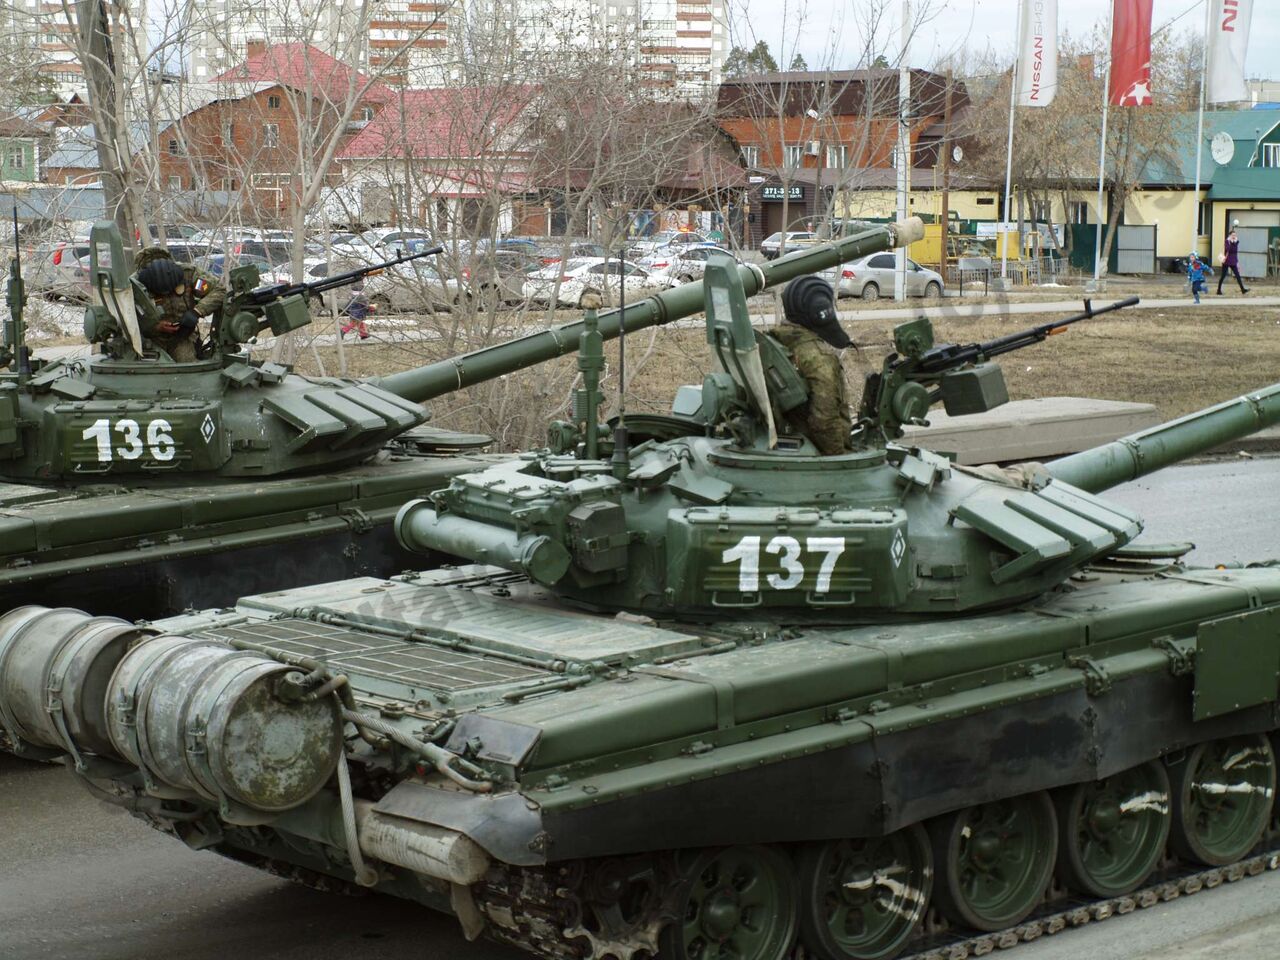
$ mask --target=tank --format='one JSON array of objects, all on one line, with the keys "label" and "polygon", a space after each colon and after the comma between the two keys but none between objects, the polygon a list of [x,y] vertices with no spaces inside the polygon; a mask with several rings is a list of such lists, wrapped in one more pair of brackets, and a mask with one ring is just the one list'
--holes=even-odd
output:
[{"label": "tank", "polygon": [[1141,544],[1142,518],[1098,496],[1108,488],[1280,420],[1280,384],[1047,465],[969,468],[899,440],[939,402],[955,415],[993,408],[1008,398],[996,358],[1097,316],[1097,309],[982,344],[936,344],[924,318],[898,326],[893,351],[866,381],[849,454],[823,457],[787,420],[809,389],[776,339],[752,328],[744,305],[765,276],[725,258],[711,260],[698,290],[718,371],[677,395],[670,414],[598,424],[600,339],[612,329],[589,311],[579,330],[583,385],[569,421],[552,425],[549,448],[486,466],[400,508],[394,530],[406,549],[463,557],[462,566],[309,585],[242,598],[234,605],[139,625],[29,605],[0,618],[0,722],[26,755],[64,756],[94,791],[191,844],[317,885],[345,881],[454,913],[468,937],[489,936],[543,957],[773,960],[969,956],[1280,865],[1274,762],[1280,719],[1280,570],[1273,562],[1231,569],[1188,567],[1185,545]]},{"label": "tank", "polygon": [[[251,358],[246,348],[262,330],[281,335],[308,325],[307,295],[357,280],[385,263],[313,283],[263,287],[253,265],[229,271],[227,299],[195,363],[175,363],[142,333],[156,309],[145,288],[124,269],[125,251],[114,223],[101,223],[91,235],[92,304],[86,313],[85,334],[102,352],[86,359],[33,363],[22,329],[23,290],[16,259],[10,267],[9,318],[0,355],[0,429],[0,610],[22,603],[60,604],[67,598],[96,613],[151,619],[199,606],[228,604],[244,594],[361,574],[387,575],[425,562],[400,548],[390,526],[403,502],[446,485],[452,476],[481,467],[477,454],[490,440],[431,427],[426,403],[444,394],[553,358],[577,347],[579,326],[570,324],[375,381],[301,376],[282,364]],[[774,283],[893,243],[893,231],[882,230],[798,261],[768,267]],[[701,295],[675,289],[648,304],[626,309],[637,327],[684,317],[701,309]],[[605,338],[617,335],[616,312],[600,317]],[[434,254],[429,250],[390,263]]]}]

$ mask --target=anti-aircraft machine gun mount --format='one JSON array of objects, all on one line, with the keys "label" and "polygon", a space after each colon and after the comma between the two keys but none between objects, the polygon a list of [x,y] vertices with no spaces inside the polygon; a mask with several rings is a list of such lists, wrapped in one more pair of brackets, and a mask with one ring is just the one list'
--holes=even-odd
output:
[{"label": "anti-aircraft machine gun mount", "polygon": [[[857,450],[825,458],[784,422],[807,388],[775,340],[752,328],[744,303],[771,275],[721,258],[709,262],[705,281],[575,326],[585,380],[571,419],[552,428],[553,447],[454,474],[447,485],[402,507],[394,528],[408,550],[451,553],[473,563],[384,579],[366,577],[242,597],[235,605],[144,624],[28,605],[0,616],[0,724],[25,756],[62,756],[99,791],[191,844],[296,877],[346,881],[454,913],[469,938],[485,934],[550,959],[787,960],[799,947],[822,960],[968,956],[1061,928],[1078,911],[1097,917],[1280,865],[1275,749],[1280,726],[1280,566],[1189,568],[1179,547],[1134,544],[1142,519],[1096,493],[1280,420],[1280,384],[1053,463],[1010,471],[964,467],[893,438],[937,401],[953,409],[988,409],[1005,397],[993,357],[1075,320],[974,346],[934,345],[927,320],[904,324],[861,406]],[[703,297],[709,349],[722,369],[677,396],[670,416],[599,425],[599,338],[686,313],[692,295]],[[563,329],[525,341],[524,354],[570,350]],[[460,364],[458,383],[494,369]],[[381,381],[406,390],[420,372]],[[826,254],[793,254],[808,267]]]}]

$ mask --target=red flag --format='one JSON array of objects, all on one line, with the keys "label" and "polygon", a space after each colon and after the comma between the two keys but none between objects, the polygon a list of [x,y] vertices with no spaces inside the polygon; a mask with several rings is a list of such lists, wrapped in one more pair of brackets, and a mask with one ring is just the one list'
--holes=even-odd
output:
[{"label": "red flag", "polygon": [[1151,31],[1153,0],[1114,0],[1111,50],[1110,103],[1115,106],[1149,106],[1152,102],[1150,85],[1151,77],[1150,65]]}]

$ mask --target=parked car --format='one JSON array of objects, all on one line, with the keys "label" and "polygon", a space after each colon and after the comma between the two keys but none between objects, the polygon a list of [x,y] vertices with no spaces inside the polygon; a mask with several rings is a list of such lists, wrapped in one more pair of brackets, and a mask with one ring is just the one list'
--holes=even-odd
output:
[{"label": "parked car", "polygon": [[[364,292],[374,310],[381,314],[392,312],[432,312],[450,309],[467,298],[468,294],[460,280],[433,258],[428,257],[398,264],[370,275],[364,280]],[[335,272],[345,272],[362,264],[354,263],[335,263]]]},{"label": "parked car", "polygon": [[250,255],[243,255],[236,257],[220,253],[196,259],[195,265],[216,277],[222,278],[226,272],[238,266],[253,264],[259,268],[260,273],[264,276],[272,271],[273,265],[264,258]]},{"label": "parked car", "polygon": [[[239,259],[249,256],[265,259],[274,269],[289,266],[292,262],[295,244],[291,241],[243,240],[227,245],[226,252]],[[304,257],[315,257],[323,254],[323,248],[313,242],[305,242],[303,246]]]},{"label": "parked car", "polygon": [[609,254],[601,244],[586,240],[571,240],[568,244],[568,253],[565,257],[565,241],[561,238],[550,238],[540,244],[538,250],[543,264],[549,266],[553,264],[560,263],[562,259],[570,260],[587,258],[592,259],[603,259]]},{"label": "parked car", "polygon": [[[785,233],[786,240],[785,244],[786,252],[791,252],[802,247],[811,246],[820,241],[817,234],[810,231],[789,231]],[[761,242],[759,250],[764,257],[769,260],[777,258],[781,253],[784,234],[780,232],[776,232]]]},{"label": "parked car", "polygon": [[87,239],[67,242],[43,243],[34,248],[22,264],[23,277],[28,294],[54,299],[88,300],[89,295],[89,279],[88,268],[90,247]]},{"label": "parked car", "polygon": [[598,294],[606,305],[616,304],[623,291],[628,300],[645,298],[669,285],[665,277],[655,277],[647,270],[634,263],[593,257],[572,259],[562,264],[553,264],[529,274],[525,279],[524,292],[531,301],[583,307],[583,301],[587,294]]},{"label": "parked car", "polygon": [[708,239],[704,234],[690,230],[665,230],[657,233],[641,237],[631,242],[628,249],[629,254],[638,258],[650,255],[659,249],[672,246],[697,245],[708,243]]},{"label": "parked car", "polygon": [[[866,301],[874,301],[883,295],[892,296],[895,289],[895,255],[891,253],[879,253],[862,258],[825,271],[821,275],[835,286],[838,297],[859,297]],[[906,277],[906,295],[936,299],[942,297],[945,289],[943,277],[935,271],[925,268],[908,258]]]},{"label": "parked car", "polygon": [[729,253],[714,244],[671,246],[660,249],[650,256],[641,260],[640,264],[657,276],[665,277],[670,285],[694,281],[703,277],[709,255],[714,252]]},{"label": "parked car", "polygon": [[519,303],[525,300],[525,281],[530,274],[543,268],[541,257],[527,252],[520,248],[501,248],[496,250],[479,253],[469,259],[460,271],[460,278],[469,296],[480,298],[487,305],[497,306],[506,303]]}]

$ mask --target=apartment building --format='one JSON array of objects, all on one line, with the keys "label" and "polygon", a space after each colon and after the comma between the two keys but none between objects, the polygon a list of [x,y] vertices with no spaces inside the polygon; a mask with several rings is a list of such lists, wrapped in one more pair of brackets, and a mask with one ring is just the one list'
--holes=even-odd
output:
[{"label": "apartment building", "polygon": [[[73,2],[64,6],[61,0],[9,0],[0,13],[0,26],[10,38],[34,51],[36,69],[49,84],[52,91],[63,101],[75,95],[84,96],[86,85],[77,44],[77,7]],[[104,7],[114,32],[119,36],[118,48],[127,65],[145,59],[150,50],[147,32],[147,0],[105,0]]]}]

